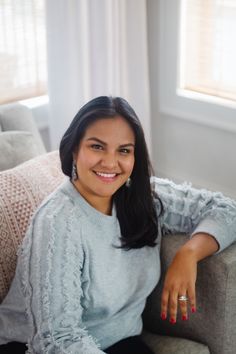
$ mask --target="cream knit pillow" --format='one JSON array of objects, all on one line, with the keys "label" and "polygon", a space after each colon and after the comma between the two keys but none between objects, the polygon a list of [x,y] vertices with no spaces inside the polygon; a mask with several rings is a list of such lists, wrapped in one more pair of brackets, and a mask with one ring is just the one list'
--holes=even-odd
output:
[{"label": "cream knit pillow", "polygon": [[65,178],[61,171],[59,161],[58,152],[54,151],[37,157],[26,162],[12,169],[0,172],[0,303],[8,290],[14,274],[16,265],[16,254],[18,247],[21,242],[33,213],[43,199],[51,193]]}]

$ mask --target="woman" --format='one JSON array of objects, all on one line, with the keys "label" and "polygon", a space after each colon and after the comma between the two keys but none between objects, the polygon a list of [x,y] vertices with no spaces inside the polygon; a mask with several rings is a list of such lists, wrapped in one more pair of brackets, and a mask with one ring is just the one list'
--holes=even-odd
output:
[{"label": "woman", "polygon": [[135,113],[125,99],[102,96],[92,100],[80,109],[62,139],[60,147],[61,170],[69,177],[37,210],[21,247],[15,276],[11,288],[0,309],[0,344],[11,343],[1,347],[7,352],[11,346],[20,346],[19,342],[28,343],[29,353],[68,353],[87,354],[108,353],[151,354],[151,350],[141,341],[142,321],[141,317],[147,296],[152,292],[160,277],[159,246],[162,232],[191,232],[191,238],[177,253],[167,273],[162,296],[161,317],[175,324],[179,305],[183,321],[188,319],[188,302],[192,312],[196,312],[195,285],[198,261],[230,245],[236,238],[235,229],[236,204],[219,194],[199,191],[186,186],[178,186],[171,182],[154,178],[150,185],[151,168],[142,127]]}]

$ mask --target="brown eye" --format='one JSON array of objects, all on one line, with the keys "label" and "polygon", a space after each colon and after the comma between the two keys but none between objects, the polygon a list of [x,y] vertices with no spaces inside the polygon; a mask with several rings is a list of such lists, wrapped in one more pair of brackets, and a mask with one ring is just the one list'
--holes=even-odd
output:
[{"label": "brown eye", "polygon": [[120,152],[123,154],[129,154],[130,153],[130,149],[126,148],[122,148],[121,150],[120,148]]},{"label": "brown eye", "polygon": [[91,147],[92,149],[97,150],[102,150],[103,148],[103,146],[98,144],[92,144]]}]

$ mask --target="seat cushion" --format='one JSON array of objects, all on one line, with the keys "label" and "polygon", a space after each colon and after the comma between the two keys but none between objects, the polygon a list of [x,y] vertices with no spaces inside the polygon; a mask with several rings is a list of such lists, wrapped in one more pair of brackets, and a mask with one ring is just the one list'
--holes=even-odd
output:
[{"label": "seat cushion", "polygon": [[41,154],[41,152],[36,143],[33,134],[29,132],[23,131],[9,131],[5,132],[0,132],[0,151],[4,153],[0,153],[0,171],[12,168],[32,158]]},{"label": "seat cushion", "polygon": [[155,354],[210,354],[209,348],[205,345],[194,341],[182,338],[173,337],[167,336],[162,336],[148,332],[144,332],[142,336],[147,345],[152,349]]},{"label": "seat cushion", "polygon": [[65,177],[61,172],[58,152],[54,151],[37,157],[26,162],[12,169],[0,172],[0,302],[6,294],[8,290],[14,274],[16,265],[16,255],[18,247],[21,242],[31,218],[35,210],[46,196],[47,196],[62,182]]}]

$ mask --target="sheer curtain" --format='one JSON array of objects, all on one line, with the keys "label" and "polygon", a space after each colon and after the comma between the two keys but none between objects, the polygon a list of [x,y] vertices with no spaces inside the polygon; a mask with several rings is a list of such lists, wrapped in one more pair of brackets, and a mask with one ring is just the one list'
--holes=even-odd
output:
[{"label": "sheer curtain", "polygon": [[47,11],[48,74],[48,84],[50,107],[50,124],[52,147],[56,149],[62,135],[75,114],[84,103],[95,96],[104,95],[118,95],[127,99],[136,111],[142,121],[149,147],[151,146],[150,135],[150,113],[148,67],[147,44],[146,0],[57,0],[46,1]]}]

